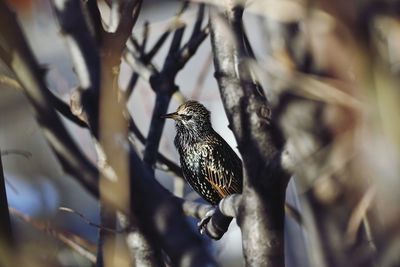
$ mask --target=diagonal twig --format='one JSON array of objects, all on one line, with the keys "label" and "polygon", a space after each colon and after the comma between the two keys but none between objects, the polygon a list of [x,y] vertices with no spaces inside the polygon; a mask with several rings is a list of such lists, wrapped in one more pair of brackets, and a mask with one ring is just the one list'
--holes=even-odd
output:
[{"label": "diagonal twig", "polygon": [[15,209],[10,207],[10,213],[14,216],[29,224],[39,231],[42,231],[51,236],[56,238],[69,247],[93,263],[96,262],[96,257],[94,253],[95,249],[95,246],[87,241],[76,235],[63,231],[56,229],[47,223],[40,221],[29,216]]}]

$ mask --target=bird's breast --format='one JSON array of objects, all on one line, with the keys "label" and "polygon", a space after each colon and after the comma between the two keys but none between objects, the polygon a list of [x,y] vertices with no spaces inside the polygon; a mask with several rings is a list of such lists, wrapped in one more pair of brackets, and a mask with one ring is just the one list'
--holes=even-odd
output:
[{"label": "bird's breast", "polygon": [[180,152],[181,159],[187,163],[190,167],[193,165],[198,165],[198,163],[200,160],[202,155],[201,151],[200,151],[193,146],[189,146],[184,148],[183,149],[181,153]]}]

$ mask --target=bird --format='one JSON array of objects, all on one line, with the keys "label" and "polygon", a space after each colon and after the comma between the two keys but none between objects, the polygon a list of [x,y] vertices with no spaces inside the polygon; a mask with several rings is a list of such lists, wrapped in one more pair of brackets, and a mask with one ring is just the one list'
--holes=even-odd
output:
[{"label": "bird", "polygon": [[176,134],[174,142],[179,154],[181,167],[184,178],[193,189],[204,199],[212,205],[216,205],[225,197],[229,195],[242,192],[243,175],[242,162],[238,156],[225,140],[213,129],[210,118],[210,111],[203,105],[196,101],[190,100],[179,106],[175,112],[161,116],[164,118],[175,120]]}]

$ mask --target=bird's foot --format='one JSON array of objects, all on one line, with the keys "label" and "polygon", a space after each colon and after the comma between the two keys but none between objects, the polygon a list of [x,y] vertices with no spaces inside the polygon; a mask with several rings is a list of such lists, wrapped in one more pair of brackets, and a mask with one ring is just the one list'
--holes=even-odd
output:
[{"label": "bird's foot", "polygon": [[197,224],[200,234],[204,234],[205,231],[208,223],[211,219],[215,212],[215,209],[212,209],[206,213],[205,217],[201,219],[201,221]]}]

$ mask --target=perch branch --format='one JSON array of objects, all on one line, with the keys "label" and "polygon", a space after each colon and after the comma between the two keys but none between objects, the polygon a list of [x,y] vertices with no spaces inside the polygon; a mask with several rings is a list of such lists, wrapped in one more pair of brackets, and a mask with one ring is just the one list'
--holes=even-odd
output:
[{"label": "perch branch", "polygon": [[216,77],[230,126],[236,138],[239,150],[243,158],[245,172],[242,199],[239,208],[240,212],[237,217],[238,223],[242,230],[243,244],[246,264],[250,266],[264,265],[266,261],[271,266],[284,266],[284,238],[283,234],[285,191],[289,176],[280,166],[281,149],[283,141],[273,125],[269,123],[269,103],[265,97],[256,87],[250,78],[249,70],[242,63],[246,54],[243,42],[243,32],[240,26],[244,7],[227,5],[221,14],[212,9],[210,15],[210,22],[211,42],[214,58],[214,64],[216,72]]}]

